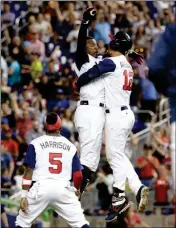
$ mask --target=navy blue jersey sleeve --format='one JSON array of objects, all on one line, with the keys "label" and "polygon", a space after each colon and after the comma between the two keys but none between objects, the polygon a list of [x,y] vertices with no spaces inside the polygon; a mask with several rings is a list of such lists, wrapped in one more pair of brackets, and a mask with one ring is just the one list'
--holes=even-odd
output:
[{"label": "navy blue jersey sleeve", "polygon": [[84,73],[78,78],[77,83],[76,83],[78,88],[80,88],[85,85],[92,81],[93,80],[101,76],[102,74],[110,72],[114,72],[116,68],[116,66],[114,62],[110,59],[104,59],[104,60],[100,62],[101,63],[95,65],[86,72]]},{"label": "navy blue jersey sleeve", "polygon": [[80,160],[78,156],[77,152],[76,152],[73,158],[72,163],[72,173],[79,171],[81,171],[83,168],[80,162]]},{"label": "navy blue jersey sleeve", "polygon": [[34,145],[30,144],[28,147],[26,155],[24,162],[24,165],[29,167],[29,168],[33,169],[35,168],[36,160],[36,154]]},{"label": "navy blue jersey sleeve", "polygon": [[81,69],[82,65],[86,63],[87,62],[89,62],[89,59],[86,47],[86,40],[88,32],[88,25],[82,23],[80,27],[79,34],[78,33],[77,49],[75,55],[75,62],[78,69],[79,70]]}]

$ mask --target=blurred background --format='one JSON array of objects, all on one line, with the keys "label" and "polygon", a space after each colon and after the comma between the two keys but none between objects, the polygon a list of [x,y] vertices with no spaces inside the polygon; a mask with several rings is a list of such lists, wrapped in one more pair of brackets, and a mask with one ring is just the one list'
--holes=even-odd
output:
[{"label": "blurred background", "polygon": [[[66,1],[57,2],[53,1],[5,1],[1,2],[1,135],[1,216],[2,224],[6,227],[14,227],[15,216],[18,212],[22,177],[24,170],[22,166],[27,147],[30,141],[44,133],[44,116],[49,111],[56,111],[62,118],[63,122],[62,134],[76,145],[79,152],[79,137],[74,125],[73,118],[79,96],[72,88],[72,84],[76,77],[73,67],[74,59],[77,43],[78,33],[83,11],[89,6],[90,2],[78,1],[74,2]],[[129,198],[134,204],[118,223],[111,224],[106,227],[123,227],[120,223],[125,221],[126,227],[174,227],[174,207],[172,203],[173,194],[171,188],[170,132],[168,99],[156,91],[154,85],[148,78],[148,67],[147,62],[152,52],[156,52],[155,45],[168,24],[175,22],[173,2],[152,1],[144,2],[132,1],[94,2],[90,3],[97,9],[97,17],[89,27],[89,35],[94,37],[98,43],[99,53],[105,52],[109,39],[108,34],[122,30],[127,32],[132,37],[135,50],[145,57],[142,66],[130,60],[134,70],[134,80],[130,104],[135,114],[136,121],[126,147],[126,153],[132,162],[142,182],[150,188],[149,206],[146,212],[140,215],[136,213],[135,198],[126,182],[126,188]],[[105,227],[104,216],[107,211],[112,193],[112,186],[113,182],[111,169],[107,163],[104,145],[102,145],[101,160],[96,175],[92,177],[91,183],[84,195],[82,201],[84,212],[88,217],[92,227]],[[66,227],[65,223],[49,207],[37,220],[33,227]]]}]

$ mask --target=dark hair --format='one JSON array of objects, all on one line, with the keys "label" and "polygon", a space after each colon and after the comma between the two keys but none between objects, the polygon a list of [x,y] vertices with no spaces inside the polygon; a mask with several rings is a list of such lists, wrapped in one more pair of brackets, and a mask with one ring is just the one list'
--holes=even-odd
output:
[{"label": "dark hair", "polygon": [[144,145],[143,149],[148,150],[152,150],[153,149],[152,145],[150,145],[144,144]]},{"label": "dark hair", "polygon": [[[53,125],[54,124],[57,122],[57,117],[58,119],[57,114],[58,113],[52,112],[51,112],[47,114],[46,119],[46,123],[49,124]],[[47,130],[46,128],[48,134],[49,133],[56,133],[56,130]]]},{"label": "dark hair", "polygon": [[46,122],[49,124],[51,124],[51,125],[56,123],[58,116],[57,118],[57,113],[51,112],[47,114],[46,118]]},{"label": "dark hair", "polygon": [[87,40],[95,39],[93,37],[89,36],[87,36],[86,39]]}]

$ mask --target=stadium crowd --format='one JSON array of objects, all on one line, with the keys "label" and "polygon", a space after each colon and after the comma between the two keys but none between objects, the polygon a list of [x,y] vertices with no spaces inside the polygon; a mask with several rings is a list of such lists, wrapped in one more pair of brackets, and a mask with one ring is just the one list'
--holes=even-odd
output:
[{"label": "stadium crowd", "polygon": [[[79,147],[79,138],[74,126],[73,117],[79,95],[72,89],[72,84],[76,77],[74,70],[74,52],[76,51],[78,34],[83,10],[88,6],[88,2],[78,1],[74,2],[36,1],[14,1],[2,3],[2,29],[1,34],[4,39],[2,44],[1,63],[1,140],[1,186],[4,190],[13,188],[13,193],[19,191],[21,178],[23,172],[22,163],[27,147],[31,140],[45,133],[43,127],[45,113],[49,111],[56,111],[62,118],[62,134],[69,139]],[[135,50],[144,56],[144,63],[140,65],[130,60],[134,70],[134,80],[131,98],[131,107],[135,110],[152,110],[157,120],[158,102],[162,97],[156,92],[154,85],[148,78],[147,60],[156,42],[168,23],[173,23],[175,19],[172,9],[172,2],[117,1],[113,2],[109,1],[103,2],[91,2],[97,10],[96,20],[90,25],[89,34],[96,39],[100,55],[105,52],[109,41],[108,35],[121,29],[125,31],[132,37]],[[169,186],[170,169],[169,146],[169,129],[152,130],[153,139],[150,145],[144,145],[144,155],[137,158],[136,169],[143,183],[150,187],[154,186],[156,195],[155,200],[157,204],[164,205],[169,202],[167,194]],[[97,173],[96,181],[89,187],[88,192],[93,186],[98,189],[99,209],[96,213],[105,214],[108,207],[110,197],[112,193],[112,178],[111,171],[106,163],[104,148],[102,145],[102,157],[99,171]],[[136,115],[136,122],[133,129],[134,134],[152,124],[150,116],[144,115]],[[138,139],[132,136],[131,142],[134,146],[138,143]],[[9,197],[9,191],[2,191],[2,197]],[[17,18],[24,12],[24,17],[17,23]]]}]

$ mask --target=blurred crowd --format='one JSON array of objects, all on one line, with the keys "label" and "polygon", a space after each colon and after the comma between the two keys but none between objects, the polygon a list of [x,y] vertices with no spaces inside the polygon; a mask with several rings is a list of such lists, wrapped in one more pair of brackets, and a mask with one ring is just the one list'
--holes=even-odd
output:
[{"label": "blurred crowd", "polygon": [[[20,178],[23,172],[21,167],[27,146],[32,139],[44,134],[43,124],[45,115],[48,111],[55,111],[61,115],[63,125],[62,134],[69,139],[79,147],[78,139],[78,135],[74,126],[73,119],[74,113],[79,95],[72,89],[72,83],[76,76],[74,69],[74,54],[76,50],[79,27],[81,22],[83,10],[87,8],[90,3],[81,1],[72,2],[38,1],[30,0],[32,1],[17,1],[3,2],[2,7],[1,28],[2,43],[1,64],[1,135],[2,139],[1,146],[1,187],[6,189],[12,186],[18,191],[20,187]],[[158,106],[158,102],[161,97],[156,91],[154,85],[148,78],[148,72],[147,61],[154,46],[160,35],[164,30],[168,23],[173,23],[175,19],[172,6],[174,2],[150,1],[146,2],[142,1],[135,1],[97,2],[91,2],[97,10],[97,15],[96,19],[90,26],[89,35],[94,37],[97,42],[100,55],[106,51],[109,40],[108,35],[122,29],[127,32],[132,37],[134,44],[134,49],[144,56],[144,62],[141,66],[132,61],[131,63],[134,69],[134,78],[133,89],[131,97],[131,106],[134,111],[139,110],[149,110],[153,112],[157,120]],[[153,132],[153,142],[149,145],[145,145],[144,150],[144,156],[138,158],[136,164],[136,169],[143,183],[150,187],[154,184],[156,191],[160,192],[162,187],[167,190],[169,186],[168,182],[168,178],[170,170],[169,149],[169,131],[163,129]],[[107,211],[107,202],[103,202],[102,192],[107,191],[108,196],[112,194],[112,177],[104,178],[112,173],[104,162],[104,154],[102,151],[102,164],[98,174],[98,178],[95,185],[99,192],[100,210]],[[152,117],[148,114],[136,115],[136,122],[133,129],[133,134],[146,128],[151,123]],[[4,191],[1,196],[8,197],[8,192]],[[156,196],[156,202],[163,203]],[[164,194],[164,198],[165,203],[169,202]],[[101,184],[105,185],[103,188]]]}]

